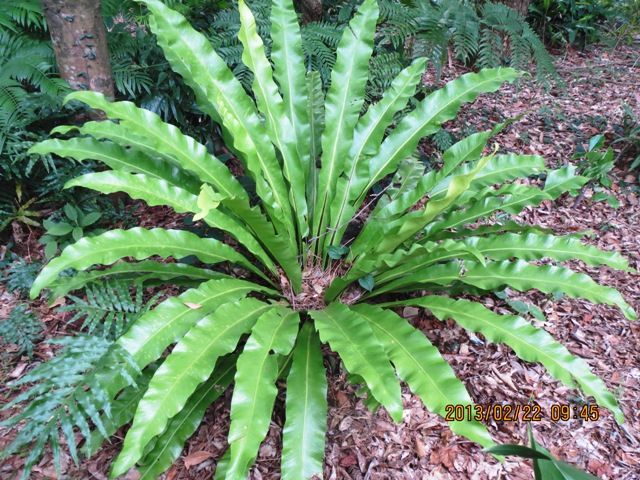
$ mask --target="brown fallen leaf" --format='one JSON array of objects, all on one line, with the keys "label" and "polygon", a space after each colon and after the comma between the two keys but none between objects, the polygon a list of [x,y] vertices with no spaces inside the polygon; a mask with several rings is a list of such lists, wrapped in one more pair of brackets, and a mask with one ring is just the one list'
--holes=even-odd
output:
[{"label": "brown fallen leaf", "polygon": [[214,457],[212,453],[205,451],[197,451],[183,458],[183,462],[186,468],[189,469],[194,466],[199,464],[212,457]]}]

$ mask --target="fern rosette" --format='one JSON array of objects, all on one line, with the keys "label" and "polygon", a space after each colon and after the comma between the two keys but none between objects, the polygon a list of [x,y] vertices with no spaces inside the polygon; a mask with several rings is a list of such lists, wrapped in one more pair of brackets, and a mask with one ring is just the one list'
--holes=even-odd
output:
[{"label": "fern rosette", "polygon": [[[426,336],[395,312],[399,306],[414,305],[512,348],[523,360],[542,363],[557,380],[581,389],[623,421],[617,400],[583,360],[576,357],[541,328],[516,315],[500,315],[473,301],[453,298],[453,294],[491,292],[508,287],[516,291],[540,290],[618,307],[631,320],[637,315],[617,291],[554,263],[576,258],[590,265],[629,269],[620,254],[598,250],[574,237],[558,237],[545,230],[515,223],[479,224],[499,212],[512,214],[581,187],[586,181],[571,166],[549,171],[540,156],[483,152],[495,131],[476,133],[452,145],[444,154],[442,168],[428,171],[412,158],[421,139],[439,131],[443,122],[453,119],[462,105],[517,79],[521,73],[506,67],[465,74],[419,101],[398,120],[420,82],[426,60],[418,59],[399,73],[381,99],[362,112],[378,13],[376,0],[365,0],[341,36],[328,91],[324,95],[317,73],[306,72],[297,18],[290,0],[273,0],[270,63],[250,9],[240,0],[242,60],[253,75],[252,94],[248,94],[204,36],[194,30],[183,16],[157,0],[139,0],[150,10],[150,25],[173,68],[194,91],[200,108],[219,123],[224,138],[253,182],[255,198],[210,150],[151,112],[127,102],[111,102],[93,92],[75,92],[67,97],[104,112],[106,120],[55,129],[59,133],[80,132],[81,137],[47,140],[33,147],[31,152],[102,161],[110,170],[84,175],[68,183],[106,193],[123,192],[150,205],[167,205],[225,233],[223,241],[177,230],[137,228],[111,231],[77,241],[44,267],[30,293],[34,298],[46,287],[62,295],[98,278],[152,279],[156,282],[188,284],[190,288],[141,315],[115,342],[148,381],[117,414],[100,412],[111,420],[97,434],[87,435],[88,453],[123,424],[131,423],[110,475],[116,478],[135,466],[144,478],[155,478],[170,466],[200,421],[208,404],[233,380],[229,448],[216,468],[216,478],[246,479],[270,424],[280,378],[287,384],[282,459],[282,478],[295,480],[322,477],[327,405],[322,343],[338,354],[347,370],[398,423],[403,417],[400,380],[433,412],[444,416],[447,404],[473,404],[468,391]],[[452,431],[486,447],[494,444],[485,426],[477,421],[451,422]],[[112,370],[97,377],[105,397],[122,406],[122,390],[132,383]],[[200,263],[164,263],[156,257],[178,259],[194,256]],[[219,264],[233,264],[231,268],[215,270]],[[73,268],[75,276],[59,276]]]}]

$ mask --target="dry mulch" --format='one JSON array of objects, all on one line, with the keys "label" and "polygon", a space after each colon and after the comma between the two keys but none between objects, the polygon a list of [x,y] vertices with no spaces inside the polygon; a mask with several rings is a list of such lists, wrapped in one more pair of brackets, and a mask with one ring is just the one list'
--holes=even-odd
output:
[{"label": "dry mulch", "polygon": [[[548,317],[544,327],[575,354],[583,357],[618,396],[627,422],[618,426],[608,412],[601,408],[601,418],[593,423],[579,420],[555,423],[548,418],[549,407],[555,403],[565,404],[580,398],[580,393],[553,380],[540,365],[521,362],[507,346],[489,344],[449,322],[442,323],[425,314],[411,312],[414,324],[422,329],[450,363],[477,403],[523,404],[535,399],[545,412],[542,421],[531,424],[536,436],[553,454],[605,480],[640,479],[640,326],[626,320],[616,309],[564,298],[556,301],[537,292],[512,297],[538,305]],[[451,433],[443,419],[431,413],[405,388],[405,422],[395,425],[383,410],[371,414],[334,361],[329,368],[329,418],[324,475],[328,479],[474,479],[532,479],[531,464],[511,458],[501,463],[482,452],[479,446]],[[589,54],[571,52],[557,64],[567,87],[546,92],[525,81],[483,98],[468,108],[447,128],[455,133],[472,126],[481,131],[510,116],[524,114],[523,118],[496,138],[501,147],[518,153],[543,154],[551,166],[567,164],[578,143],[585,143],[590,137],[605,130],[610,141],[612,125],[620,122],[622,100],[638,112],[640,107],[638,84],[629,83],[640,78],[639,53],[621,47],[614,54],[600,48]],[[614,192],[620,203],[619,209],[591,201],[589,189],[581,199],[566,197],[520,213],[519,218],[564,233],[592,230],[589,241],[605,249],[618,251],[628,257],[633,268],[640,269],[638,189],[637,177],[616,169]],[[210,478],[216,462],[226,448],[230,392],[210,407],[202,426],[187,445],[182,457],[166,475],[167,480]],[[279,447],[283,418],[281,394],[268,437],[263,444],[251,479],[279,479]],[[620,290],[628,301],[640,312],[640,275],[590,267],[574,262],[570,266]],[[121,439],[117,439],[76,470],[71,464],[67,476],[74,479],[104,479]],[[488,427],[496,442],[525,444],[528,424],[520,422],[489,422]],[[64,332],[64,322],[43,304],[35,304],[51,336]],[[20,466],[22,460],[13,457],[0,464],[0,478],[10,478]],[[2,366],[0,382],[19,375],[26,365],[22,362]],[[45,458],[36,470],[35,478],[51,478],[54,471],[49,458]],[[16,299],[0,290],[0,316],[7,312]],[[43,360],[52,354],[42,343],[35,354]],[[500,310],[506,308],[502,300],[488,299],[486,304]],[[153,215],[171,219],[169,212],[155,208]],[[456,76],[464,70],[455,66],[444,78]],[[6,435],[0,439],[0,447],[7,441]]]}]

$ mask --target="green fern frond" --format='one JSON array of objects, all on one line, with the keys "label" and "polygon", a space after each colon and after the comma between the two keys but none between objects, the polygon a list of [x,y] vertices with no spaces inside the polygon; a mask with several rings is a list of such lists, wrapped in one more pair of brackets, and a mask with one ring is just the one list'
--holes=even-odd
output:
[{"label": "green fern frond", "polygon": [[130,324],[154,306],[160,296],[159,292],[145,302],[143,295],[143,288],[139,282],[130,288],[129,283],[121,281],[106,281],[88,285],[86,289],[86,299],[71,295],[69,297],[72,303],[58,309],[63,312],[76,312],[67,323],[71,323],[84,318],[81,328],[89,334],[96,334],[109,339],[114,339],[120,336]]},{"label": "green fern frond", "polygon": [[16,354],[19,355],[25,353],[30,357],[32,357],[35,343],[41,338],[43,327],[39,320],[24,305],[17,305],[10,313],[8,317],[0,322],[0,337],[3,344],[12,344],[18,347]]},{"label": "green fern frond", "polygon": [[55,468],[60,472],[60,457],[55,455],[60,449],[60,439],[64,438],[73,459],[78,464],[76,432],[89,441],[91,437],[91,429],[95,428],[105,438],[116,431],[112,427],[112,404],[105,381],[111,373],[124,375],[135,389],[133,377],[139,375],[125,350],[113,345],[112,341],[100,337],[78,336],[49,340],[50,344],[59,345],[63,348],[53,359],[39,365],[18,380],[11,383],[11,387],[28,387],[2,409],[6,410],[20,405],[20,411],[1,423],[0,426],[19,429],[17,435],[1,454],[0,458],[5,458],[29,446],[30,452],[26,459],[21,479],[28,478],[32,469],[38,462],[48,444],[54,453]]}]

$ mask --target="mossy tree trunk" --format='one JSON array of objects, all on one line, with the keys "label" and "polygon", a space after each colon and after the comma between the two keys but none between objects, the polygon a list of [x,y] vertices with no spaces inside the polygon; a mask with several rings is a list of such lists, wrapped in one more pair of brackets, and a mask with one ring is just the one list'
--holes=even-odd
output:
[{"label": "mossy tree trunk", "polygon": [[105,26],[101,13],[100,0],[43,0],[43,6],[54,49],[57,62],[61,77],[67,81],[73,89],[99,91],[112,99],[114,96],[114,87],[108,49]]}]

